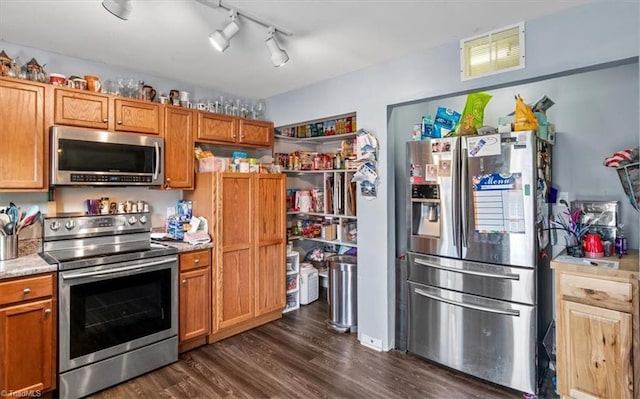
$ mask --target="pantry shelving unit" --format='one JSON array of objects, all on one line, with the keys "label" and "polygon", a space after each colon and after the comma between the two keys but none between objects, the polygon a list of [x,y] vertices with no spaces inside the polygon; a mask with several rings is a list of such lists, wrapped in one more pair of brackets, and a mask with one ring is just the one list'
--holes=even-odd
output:
[{"label": "pantry shelving unit", "polygon": [[299,273],[300,269],[299,254],[298,252],[291,252],[286,255],[286,305],[283,314],[300,308],[300,294],[299,290],[300,278]]},{"label": "pantry shelving unit", "polygon": [[[351,183],[356,167],[345,157],[340,169],[314,169],[306,164],[294,166],[282,161],[282,172],[287,175],[287,211],[288,237],[289,241],[300,240],[310,240],[327,244],[357,247],[356,183]],[[345,149],[351,150],[356,131],[340,134],[300,138],[280,135],[275,135],[274,156],[276,161],[285,154],[300,153],[307,157],[312,157],[317,154],[330,156],[339,153],[343,156]],[[296,203],[296,195],[302,191],[310,191],[314,205],[311,209],[299,208]],[[355,113],[308,122],[308,126],[314,123],[323,124],[325,120],[333,120],[349,117],[353,118],[352,128],[355,128]],[[287,126],[276,130],[287,130]]]}]

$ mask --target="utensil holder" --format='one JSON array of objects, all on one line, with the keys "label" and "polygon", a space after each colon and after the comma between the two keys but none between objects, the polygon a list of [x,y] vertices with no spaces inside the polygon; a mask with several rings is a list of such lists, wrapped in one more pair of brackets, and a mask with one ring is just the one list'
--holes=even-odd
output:
[{"label": "utensil holder", "polygon": [[2,261],[17,258],[18,256],[18,235],[8,235],[6,236],[0,236],[0,261]]}]

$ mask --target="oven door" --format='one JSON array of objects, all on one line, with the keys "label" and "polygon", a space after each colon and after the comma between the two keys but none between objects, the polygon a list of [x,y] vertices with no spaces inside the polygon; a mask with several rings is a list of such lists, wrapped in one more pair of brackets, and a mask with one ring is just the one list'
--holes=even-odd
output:
[{"label": "oven door", "polygon": [[60,272],[59,285],[59,372],[63,372],[126,352],[130,350],[163,340],[177,335],[177,298],[178,278],[177,257],[173,255]]}]

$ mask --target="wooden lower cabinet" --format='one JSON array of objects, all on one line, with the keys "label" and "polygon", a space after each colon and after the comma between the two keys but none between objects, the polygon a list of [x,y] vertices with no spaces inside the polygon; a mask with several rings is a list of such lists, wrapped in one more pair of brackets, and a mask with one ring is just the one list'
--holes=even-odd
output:
[{"label": "wooden lower cabinet", "polygon": [[[612,271],[609,275],[581,273],[580,270],[590,271],[589,266],[577,266],[582,269],[573,269],[556,262],[551,262],[556,271],[556,298],[557,376],[558,393],[564,398],[636,399],[640,396],[637,390],[638,386],[638,341],[638,263],[636,258],[634,271],[625,276],[624,271]],[[602,268],[596,271],[608,272]]]},{"label": "wooden lower cabinet", "polygon": [[210,331],[211,319],[211,250],[202,250],[180,254],[179,313],[179,351],[183,352],[205,344],[206,338]]},{"label": "wooden lower cabinet", "polygon": [[55,388],[56,374],[56,322],[55,275],[49,274],[41,276],[23,278],[0,283],[0,392],[8,397],[17,397],[38,396]]},{"label": "wooden lower cabinet", "polygon": [[253,257],[249,248],[240,250],[224,251],[222,254],[222,263],[218,270],[218,301],[219,305],[218,326],[220,330],[254,318],[254,278]]},{"label": "wooden lower cabinet", "polygon": [[280,174],[225,173],[200,173],[196,175],[195,190],[191,192],[185,191],[184,198],[192,201],[194,214],[202,215],[209,220],[209,233],[214,240],[213,263],[212,328],[207,342],[214,342],[279,318],[285,305],[285,252],[286,242],[285,211],[285,176]]}]

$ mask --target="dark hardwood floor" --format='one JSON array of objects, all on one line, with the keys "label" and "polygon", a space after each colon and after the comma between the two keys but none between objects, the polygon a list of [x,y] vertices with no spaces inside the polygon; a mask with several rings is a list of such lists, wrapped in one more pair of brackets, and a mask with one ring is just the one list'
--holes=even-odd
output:
[{"label": "dark hardwood floor", "polygon": [[326,317],[326,303],[317,301],[296,311],[284,315],[282,319],[211,345],[205,346],[181,355],[178,362],[93,395],[91,399],[126,398],[387,398],[412,398],[465,399],[469,398],[508,399],[523,398],[522,393],[495,386],[433,364],[412,355],[395,351],[377,352],[359,344],[355,334],[339,334],[327,329],[324,324]]}]

